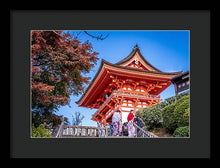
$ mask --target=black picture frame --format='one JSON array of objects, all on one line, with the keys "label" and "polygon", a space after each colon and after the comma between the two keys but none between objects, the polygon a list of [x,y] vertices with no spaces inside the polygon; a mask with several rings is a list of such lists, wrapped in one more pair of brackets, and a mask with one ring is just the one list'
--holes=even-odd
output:
[{"label": "black picture frame", "polygon": [[[10,154],[11,158],[210,158],[211,124],[210,120],[211,118],[210,89],[211,91],[210,76],[211,69],[210,65],[211,47],[210,43],[211,31],[211,10],[112,10],[104,10],[100,11],[96,10],[34,10],[11,10],[10,13],[10,73],[10,87],[11,91],[10,104]],[[30,30],[48,30],[53,30],[190,30],[190,138],[179,138],[125,139],[83,138],[85,139],[77,138],[30,138]],[[201,82],[201,77],[206,79]],[[77,18],[72,22],[72,18]],[[201,91],[203,96],[201,98]]]}]

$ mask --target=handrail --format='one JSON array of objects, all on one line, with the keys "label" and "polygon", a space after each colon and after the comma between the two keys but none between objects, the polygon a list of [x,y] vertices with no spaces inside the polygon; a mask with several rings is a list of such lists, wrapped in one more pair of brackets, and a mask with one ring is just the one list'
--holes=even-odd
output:
[{"label": "handrail", "polygon": [[[100,138],[102,135],[102,133],[105,138],[106,136],[106,135],[104,131],[99,122],[97,122],[98,128],[98,134]],[[100,128],[101,132],[100,134],[99,130]]]},{"label": "handrail", "polygon": [[[135,123],[133,121],[133,123],[135,127],[135,129],[136,131],[137,132],[137,128],[139,128],[142,132],[142,136],[145,137],[145,136],[150,138],[159,137],[153,134],[148,131],[147,131],[140,127]],[[137,133],[136,133],[136,138],[137,137]]]},{"label": "handrail", "polygon": [[64,122],[63,120],[62,122],[57,133],[55,137],[58,138],[56,137],[61,137],[62,135],[62,133]]}]

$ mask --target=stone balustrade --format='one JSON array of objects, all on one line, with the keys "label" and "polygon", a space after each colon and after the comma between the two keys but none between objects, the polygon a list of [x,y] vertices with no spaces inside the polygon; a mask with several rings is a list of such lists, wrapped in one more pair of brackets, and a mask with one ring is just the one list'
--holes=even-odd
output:
[{"label": "stone balustrade", "polygon": [[85,126],[78,126],[68,125],[64,125],[63,127],[63,131],[62,136],[70,136],[85,137],[94,137],[98,136],[97,131],[97,127]]}]

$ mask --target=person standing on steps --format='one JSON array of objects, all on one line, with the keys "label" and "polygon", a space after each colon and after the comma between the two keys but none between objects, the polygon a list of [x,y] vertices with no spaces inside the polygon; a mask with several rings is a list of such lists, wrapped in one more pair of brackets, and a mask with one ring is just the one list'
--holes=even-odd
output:
[{"label": "person standing on steps", "polygon": [[113,134],[111,135],[115,136],[119,136],[120,134],[120,125],[122,121],[121,120],[121,114],[120,116],[121,111],[120,110],[116,110],[112,117],[113,130]]},{"label": "person standing on steps", "polygon": [[109,122],[110,134],[111,137],[113,133],[113,129],[112,122]]},{"label": "person standing on steps", "polygon": [[135,128],[133,124],[134,120],[134,110],[131,110],[128,115],[127,119],[128,123],[128,136],[130,137],[134,137],[135,135]]}]

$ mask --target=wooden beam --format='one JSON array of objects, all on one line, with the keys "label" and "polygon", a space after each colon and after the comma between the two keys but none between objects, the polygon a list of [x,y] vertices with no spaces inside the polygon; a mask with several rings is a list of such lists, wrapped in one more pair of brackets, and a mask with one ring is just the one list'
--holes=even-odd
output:
[{"label": "wooden beam", "polygon": [[162,87],[161,85],[155,85],[155,87],[159,88],[163,88]]},{"label": "wooden beam", "polygon": [[158,83],[161,85],[167,85],[167,83]]}]

